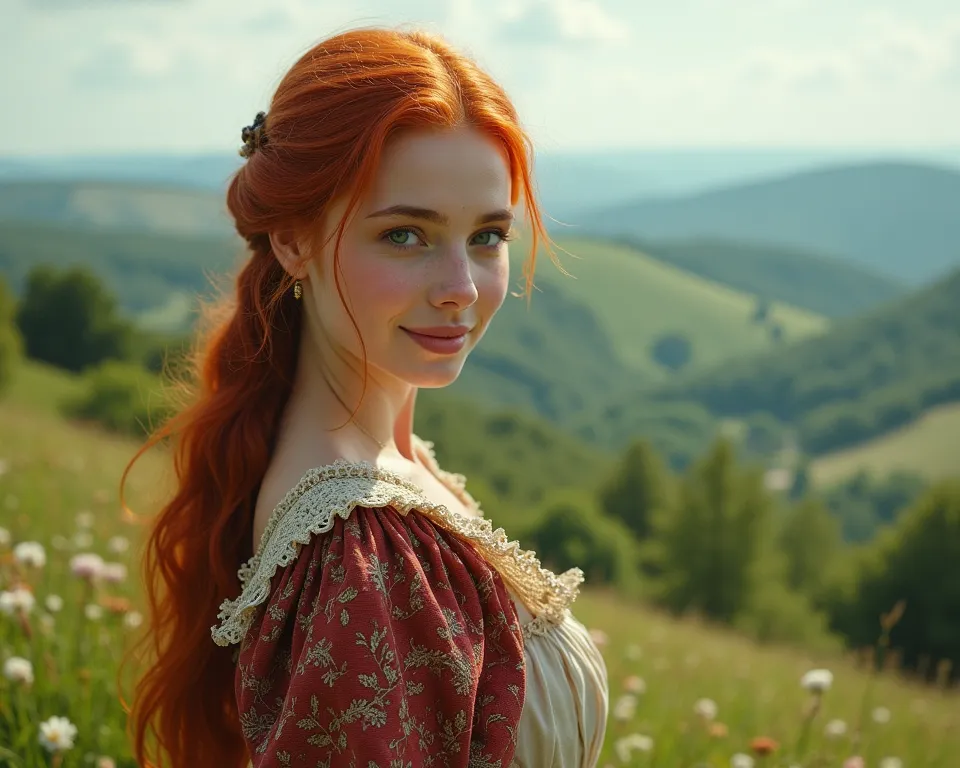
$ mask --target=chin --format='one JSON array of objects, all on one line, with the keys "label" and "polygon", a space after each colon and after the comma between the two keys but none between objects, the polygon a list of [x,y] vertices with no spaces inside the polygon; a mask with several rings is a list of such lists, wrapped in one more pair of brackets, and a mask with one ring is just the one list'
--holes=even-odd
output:
[{"label": "chin", "polygon": [[418,366],[412,370],[408,368],[401,377],[413,386],[424,389],[441,388],[451,385],[458,379],[465,361],[464,357],[445,361],[438,361],[434,364]]}]

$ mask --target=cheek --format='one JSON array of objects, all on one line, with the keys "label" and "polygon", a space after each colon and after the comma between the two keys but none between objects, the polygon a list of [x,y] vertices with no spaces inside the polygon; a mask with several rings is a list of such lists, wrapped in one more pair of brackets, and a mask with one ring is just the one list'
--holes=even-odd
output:
[{"label": "cheek", "polygon": [[419,288],[417,276],[413,271],[399,268],[382,259],[365,258],[362,254],[357,254],[347,263],[347,254],[344,254],[341,270],[343,290],[359,320],[361,314],[368,316],[375,315],[380,318],[394,316],[409,303],[410,297]]},{"label": "cheek", "polygon": [[476,281],[480,301],[484,304],[484,309],[491,314],[497,310],[503,302],[508,291],[510,278],[509,261],[505,258],[500,258],[477,276]]}]

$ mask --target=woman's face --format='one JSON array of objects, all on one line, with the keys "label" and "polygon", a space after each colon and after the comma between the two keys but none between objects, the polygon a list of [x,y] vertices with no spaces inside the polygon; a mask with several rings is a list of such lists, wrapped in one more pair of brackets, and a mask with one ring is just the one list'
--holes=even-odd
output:
[{"label": "woman's face", "polygon": [[[386,375],[418,387],[441,387],[452,383],[504,300],[509,280],[509,255],[504,235],[510,232],[512,211],[509,165],[506,154],[491,138],[473,128],[402,134],[386,146],[377,177],[346,226],[340,248],[339,267],[340,286],[364,342],[367,364],[374,378]],[[309,278],[303,297],[336,355],[363,359],[357,332],[341,302],[334,274],[334,236],[307,266]],[[323,240],[332,233],[346,210],[347,199],[335,201],[325,216]]]}]

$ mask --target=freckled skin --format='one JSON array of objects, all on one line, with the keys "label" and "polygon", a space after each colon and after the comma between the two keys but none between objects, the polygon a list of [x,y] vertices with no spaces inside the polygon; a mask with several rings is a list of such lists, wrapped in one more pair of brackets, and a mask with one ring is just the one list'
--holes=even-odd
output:
[{"label": "freckled skin", "polygon": [[[510,230],[509,220],[477,225],[477,216],[499,209],[512,209],[509,161],[496,142],[475,129],[465,128],[403,134],[386,148],[377,177],[344,231],[339,260],[340,284],[364,341],[368,367],[373,377],[398,380],[413,387],[441,387],[451,384],[505,298],[509,279],[509,257],[506,243],[493,230]],[[334,237],[308,266],[303,299],[312,303],[318,325],[338,355],[355,370],[363,363],[355,330],[338,296],[333,269]],[[473,328],[462,351],[451,355],[433,354],[414,343],[402,329],[462,324]],[[407,216],[365,218],[371,213],[399,204],[431,209],[450,217],[448,226]],[[328,236],[346,209],[346,199],[334,203],[327,212],[323,236]],[[409,247],[400,251],[390,243]]]}]

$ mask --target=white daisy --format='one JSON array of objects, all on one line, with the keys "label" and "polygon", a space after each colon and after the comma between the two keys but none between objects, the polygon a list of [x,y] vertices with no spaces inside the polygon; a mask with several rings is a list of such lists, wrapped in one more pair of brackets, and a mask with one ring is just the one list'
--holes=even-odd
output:
[{"label": "white daisy", "polygon": [[74,744],[73,740],[77,734],[77,728],[65,717],[55,716],[40,724],[39,742],[49,753],[62,752],[73,748]]}]

